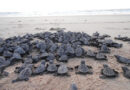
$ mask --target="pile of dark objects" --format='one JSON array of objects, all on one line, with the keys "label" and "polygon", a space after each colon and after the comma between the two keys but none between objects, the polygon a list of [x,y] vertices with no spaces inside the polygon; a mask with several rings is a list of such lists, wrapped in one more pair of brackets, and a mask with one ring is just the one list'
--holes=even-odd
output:
[{"label": "pile of dark objects", "polygon": [[[95,60],[101,61],[103,60],[107,61],[107,57],[106,55],[107,53],[111,53],[111,47],[116,48],[121,48],[122,44],[117,43],[107,38],[111,37],[107,34],[101,35],[97,32],[93,33],[92,37],[86,33],[82,32],[65,32],[62,30],[59,31],[55,32],[46,32],[34,34],[27,34],[23,36],[16,36],[5,39],[0,38],[0,77],[4,77],[8,76],[9,73],[5,70],[5,68],[20,62],[23,64],[20,66],[15,68],[14,73],[18,74],[17,78],[12,81],[13,83],[19,81],[28,81],[29,77],[38,75],[47,74],[52,74],[55,76],[70,76],[69,72],[75,70],[75,74],[80,74],[84,75],[89,74],[93,74],[92,67],[88,65],[86,65],[85,60],[82,60],[80,64],[77,66],[73,67],[69,67],[64,63],[67,63],[70,59],[71,58],[75,58],[75,57],[79,58],[83,58],[87,57],[92,58]],[[119,73],[107,65],[105,64],[104,63],[103,68],[101,71],[101,78],[108,78],[117,77]],[[126,64],[130,64],[130,60],[124,57],[117,55],[114,56],[116,57],[118,62]],[[130,78],[130,71],[125,65],[122,69],[125,77]],[[81,46],[87,46],[96,47],[98,48],[98,52],[97,52],[90,50],[86,50]],[[34,65],[39,62],[41,63],[37,66]]]}]

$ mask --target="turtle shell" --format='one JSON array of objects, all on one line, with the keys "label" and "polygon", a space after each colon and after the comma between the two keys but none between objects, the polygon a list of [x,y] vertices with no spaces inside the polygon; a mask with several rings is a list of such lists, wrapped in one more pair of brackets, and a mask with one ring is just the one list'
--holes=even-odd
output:
[{"label": "turtle shell", "polygon": [[102,53],[97,53],[96,55],[96,59],[99,60],[106,60],[108,58]]},{"label": "turtle shell", "polygon": [[114,70],[108,67],[104,68],[102,71],[103,75],[110,77],[115,76],[116,76],[116,74]]},{"label": "turtle shell", "polygon": [[78,71],[82,73],[86,73],[89,72],[89,67],[88,69],[87,65],[79,65],[78,70]]},{"label": "turtle shell", "polygon": [[81,56],[83,55],[83,49],[79,47],[75,49],[75,52],[76,56],[80,57]]},{"label": "turtle shell", "polygon": [[90,50],[87,51],[87,56],[91,57],[95,57],[95,53]]},{"label": "turtle shell", "polygon": [[46,51],[44,54],[43,52],[40,56],[41,59],[45,58],[49,55]]},{"label": "turtle shell", "polygon": [[68,69],[66,65],[61,65],[58,69],[58,74],[66,74],[68,71]]},{"label": "turtle shell", "polygon": [[53,53],[49,53],[49,54],[46,59],[49,60],[54,60],[55,59],[55,55]]},{"label": "turtle shell", "polygon": [[59,61],[68,61],[68,56],[66,55],[62,55],[59,59]]},{"label": "turtle shell", "polygon": [[18,47],[14,50],[15,53],[24,54],[25,54],[25,51],[22,49],[24,48]]},{"label": "turtle shell", "polygon": [[22,58],[20,54],[18,53],[14,53],[13,55],[13,59],[21,60]]},{"label": "turtle shell", "polygon": [[31,76],[32,72],[31,68],[26,68],[22,70],[18,76],[18,79],[22,79],[20,80],[25,79]]},{"label": "turtle shell", "polygon": [[2,63],[6,61],[4,57],[0,56],[0,63]]},{"label": "turtle shell", "polygon": [[45,65],[43,64],[41,64],[35,69],[34,73],[38,73],[36,74],[41,73],[45,71]]},{"label": "turtle shell", "polygon": [[47,71],[52,72],[58,71],[57,70],[57,66],[54,64],[49,64],[48,68],[47,66]]}]

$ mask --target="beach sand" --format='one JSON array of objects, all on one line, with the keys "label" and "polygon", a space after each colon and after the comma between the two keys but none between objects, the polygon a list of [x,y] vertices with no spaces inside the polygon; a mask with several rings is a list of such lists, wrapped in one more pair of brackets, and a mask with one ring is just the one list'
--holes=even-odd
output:
[{"label": "beach sand", "polygon": [[[49,31],[51,27],[58,28],[56,27],[66,28],[65,31],[81,32],[85,32],[91,35],[93,33],[97,31],[102,34],[107,34],[111,35],[111,39],[112,39],[117,42],[123,44],[123,47],[119,49],[111,48],[111,54],[107,54],[108,58],[108,61],[96,61],[90,58],[83,58],[86,62],[88,65],[92,65],[93,69],[93,75],[88,75],[84,76],[80,75],[77,75],[73,72],[75,71],[71,72],[70,71],[71,77],[56,77],[52,75],[45,75],[33,77],[30,77],[30,80],[26,82],[19,82],[12,84],[11,81],[16,78],[17,75],[14,72],[15,67],[20,65],[18,64],[9,67],[5,70],[10,73],[8,77],[2,78],[0,80],[0,90],[69,90],[70,84],[75,83],[76,83],[79,90],[130,90],[130,80],[123,77],[121,66],[125,66],[122,64],[118,63],[113,55],[117,54],[130,58],[130,45],[128,42],[124,42],[116,40],[114,40],[114,37],[118,35],[126,36],[130,36],[130,15],[94,15],[92,16],[65,16],[37,17],[0,17],[0,37],[5,38],[7,38],[13,36],[23,35],[27,33],[38,33],[42,32]],[[114,79],[101,79],[99,78],[101,69],[103,64],[107,64],[111,67],[119,72],[119,77],[118,77]],[[74,66],[79,64],[82,59],[82,58],[72,58],[74,59],[70,59],[67,65],[70,66]],[[91,49],[97,51],[97,48],[85,46],[84,47],[86,50]]]}]

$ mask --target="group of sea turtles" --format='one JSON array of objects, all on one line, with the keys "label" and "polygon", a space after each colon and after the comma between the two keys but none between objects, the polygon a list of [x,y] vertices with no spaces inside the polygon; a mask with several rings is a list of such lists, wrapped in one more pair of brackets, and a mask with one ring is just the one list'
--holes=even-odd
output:
[{"label": "group of sea turtles", "polygon": [[[15,80],[11,81],[14,82],[24,80],[28,80],[30,76],[43,75],[41,74],[53,73],[53,75],[58,76],[70,76],[68,71],[73,71],[74,69],[76,74],[84,74],[82,75],[89,74],[93,74],[92,67],[93,66],[86,65],[84,60],[82,60],[80,64],[78,66],[72,67],[67,67],[66,63],[70,60],[70,58],[78,57],[83,58],[87,57],[92,58],[96,60],[108,60],[106,54],[107,53],[111,53],[111,51],[110,47],[117,48],[121,48],[123,45],[113,41],[113,40],[107,38],[111,37],[107,34],[101,35],[97,32],[93,33],[91,36],[86,33],[82,32],[70,32],[72,31],[65,32],[62,30],[60,30],[56,32],[46,32],[34,34],[27,34],[23,36],[16,36],[5,39],[0,38],[0,76],[8,76],[9,73],[5,71],[5,68],[9,66],[13,65],[18,62],[22,62],[22,66],[16,67],[14,72],[18,74],[18,76]],[[106,78],[116,77],[118,76],[118,72],[108,66],[108,65],[104,64],[102,69],[101,72],[101,78]],[[124,57],[119,55],[115,55],[116,58],[118,62],[126,64],[130,64],[130,60]],[[130,70],[126,67],[128,66],[126,66],[122,67],[122,69],[125,77],[130,78]],[[89,49],[89,50],[86,51],[82,46],[87,46],[96,47],[98,48],[98,52],[93,51]],[[119,36],[114,39],[116,39],[126,41],[130,41],[129,37],[123,37]],[[35,64],[38,62],[42,62],[36,68]]]}]

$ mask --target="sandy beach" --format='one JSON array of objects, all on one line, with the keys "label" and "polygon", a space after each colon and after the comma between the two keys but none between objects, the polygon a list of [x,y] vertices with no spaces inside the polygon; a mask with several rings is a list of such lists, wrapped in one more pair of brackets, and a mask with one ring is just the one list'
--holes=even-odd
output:
[{"label": "sandy beach", "polygon": [[[92,66],[93,68],[93,75],[81,76],[83,75],[76,75],[74,71],[70,72],[71,76],[72,77],[56,77],[52,75],[45,75],[33,77],[30,77],[29,81],[25,82],[19,82],[12,84],[11,81],[17,76],[14,72],[15,67],[20,65],[21,64],[17,64],[9,67],[5,70],[9,72],[9,76],[4,78],[0,78],[0,90],[69,90],[70,84],[75,83],[79,89],[80,90],[130,90],[130,80],[125,78],[122,73],[121,65],[122,67],[125,64],[121,64],[117,62],[115,57],[113,55],[118,54],[125,57],[130,58],[130,43],[116,40],[114,40],[114,37],[118,35],[126,36],[130,37],[130,15],[94,15],[90,16],[65,16],[35,17],[0,17],[0,37],[5,38],[11,37],[13,36],[24,35],[27,33],[38,33],[43,32],[50,31],[50,28],[55,28],[59,27],[62,28],[66,28],[65,31],[81,32],[85,32],[91,35],[95,32],[97,31],[102,34],[106,34],[110,35],[113,40],[119,43],[123,43],[123,47],[119,49],[111,48],[111,53],[107,54],[108,58],[108,61],[96,61],[90,58],[74,58],[70,60],[67,64],[69,66],[75,66],[79,64],[82,59],[86,61],[87,64]],[[101,69],[103,64],[107,64],[111,67],[119,72],[119,77],[118,77],[114,79],[101,79],[99,78]],[[85,46],[84,47],[86,50],[91,49],[97,51],[97,48]]]}]

